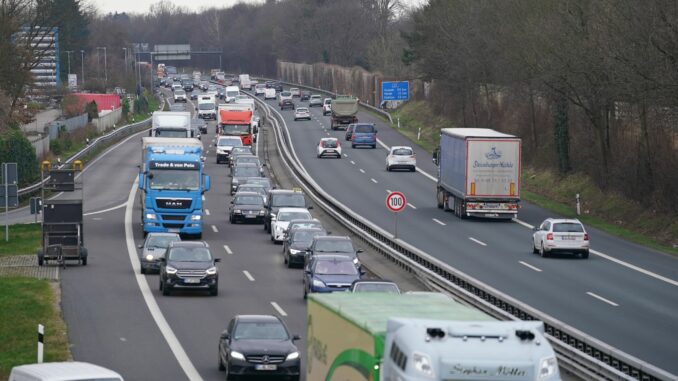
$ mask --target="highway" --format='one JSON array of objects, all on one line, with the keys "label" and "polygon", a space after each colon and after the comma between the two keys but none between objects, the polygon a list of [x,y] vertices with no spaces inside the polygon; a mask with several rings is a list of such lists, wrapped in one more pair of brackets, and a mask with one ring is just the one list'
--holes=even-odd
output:
[{"label": "highway", "polygon": [[[571,258],[543,258],[532,254],[530,247],[531,231],[528,226],[538,225],[553,214],[525,202],[520,212],[518,223],[477,220],[463,220],[436,208],[434,176],[436,172],[428,153],[415,146],[420,172],[385,172],[385,146],[413,144],[372,114],[362,111],[358,115],[359,121],[376,123],[382,145],[376,149],[351,148],[350,143],[343,140],[344,131],[330,131],[330,116],[323,116],[321,108],[311,108],[313,120],[294,122],[292,110],[280,111],[275,101],[266,101],[284,116],[297,155],[308,174],[327,192],[347,206],[386,230],[393,231],[395,218],[385,207],[384,201],[388,191],[401,191],[406,195],[409,207],[398,218],[398,237],[489,285],[619,349],[674,373],[678,373],[678,353],[674,341],[678,326],[678,300],[675,296],[678,284],[678,265],[676,258],[622,240],[589,227],[593,251],[590,260]],[[315,150],[320,137],[333,136],[341,139],[344,157],[340,159],[317,159]]]}]

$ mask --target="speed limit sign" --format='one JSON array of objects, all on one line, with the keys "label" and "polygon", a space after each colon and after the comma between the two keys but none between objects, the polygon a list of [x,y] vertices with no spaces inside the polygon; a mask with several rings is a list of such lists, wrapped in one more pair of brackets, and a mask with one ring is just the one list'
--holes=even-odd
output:
[{"label": "speed limit sign", "polygon": [[399,212],[403,210],[407,204],[406,199],[403,193],[399,192],[390,192],[386,199],[386,204],[389,210],[393,212]]}]

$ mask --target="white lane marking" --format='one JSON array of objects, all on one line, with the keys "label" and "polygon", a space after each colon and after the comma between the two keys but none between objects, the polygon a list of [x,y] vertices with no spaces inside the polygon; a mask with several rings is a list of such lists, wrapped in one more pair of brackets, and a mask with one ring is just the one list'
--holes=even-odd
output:
[{"label": "white lane marking", "polygon": [[126,202],[119,205],[109,208],[102,210],[85,213],[84,212],[83,216],[87,216],[105,213],[111,211],[125,207],[127,204]]},{"label": "white lane marking", "polygon": [[227,245],[223,245],[224,249],[228,255],[233,255],[233,253],[229,246]]},{"label": "white lane marking", "polygon": [[355,161],[351,161],[353,160],[350,161],[352,165],[355,165]]},{"label": "white lane marking", "polygon": [[210,215],[210,213],[209,209],[205,209],[205,213],[206,215]]},{"label": "white lane marking", "polygon": [[468,237],[469,239],[470,240],[478,244],[483,246],[487,246],[487,244],[479,240],[472,237]]},{"label": "white lane marking", "polygon": [[530,224],[518,219],[519,218],[514,218],[513,221],[529,229],[533,229],[534,227],[534,226]]},{"label": "white lane marking", "polygon": [[600,296],[592,292],[586,292],[586,294],[588,294],[590,296],[613,306],[617,307],[620,306],[616,303],[610,300]]},{"label": "white lane marking", "polygon": [[168,345],[188,379],[192,381],[202,381],[202,378],[190,360],[184,349],[165,318],[156,301],[151,291],[145,276],[140,273],[140,265],[138,256],[134,241],[132,229],[132,217],[134,200],[136,195],[138,179],[135,179],[128,198],[125,214],[125,234],[128,254],[136,280],[143,298],[155,322]]},{"label": "white lane marking", "polygon": [[330,133],[329,132],[326,133],[329,137]]},{"label": "white lane marking", "polygon": [[591,249],[590,252],[591,253],[598,256],[626,267],[644,274],[672,285],[674,286],[678,286],[678,281],[671,279],[644,269],[629,263],[623,261],[605,254],[601,252]]},{"label": "white lane marking", "polygon": [[542,272],[542,270],[538,268],[523,261],[519,261],[519,263],[537,272]]},{"label": "white lane marking", "polygon": [[212,227],[213,232],[217,233],[219,232],[217,227],[215,225],[211,225],[211,229]]},{"label": "white lane marking", "polygon": [[284,317],[288,315],[287,314],[277,303],[272,301],[271,304],[274,308],[280,315]]},{"label": "white lane marking", "polygon": [[363,173],[364,175],[365,171],[364,169],[363,169],[359,169],[361,173]]},{"label": "white lane marking", "polygon": [[392,193],[392,191],[388,189],[386,189],[387,194],[388,193]]},{"label": "white lane marking", "polygon": [[206,199],[204,195],[202,195],[202,201],[206,201]]},{"label": "white lane marking", "polygon": [[371,181],[376,184],[377,183],[379,182],[373,178],[371,178]]},{"label": "white lane marking", "polygon": [[243,270],[244,275],[248,278],[248,280],[253,282],[254,281],[255,281],[254,277],[246,270]]},{"label": "white lane marking", "polygon": [[99,217],[93,217],[92,220],[99,221],[103,220],[103,218]]},{"label": "white lane marking", "polygon": [[440,225],[445,226],[446,224],[439,220],[435,218],[432,219],[432,220]]},{"label": "white lane marking", "polygon": [[411,208],[416,210],[417,208],[416,206],[410,203],[405,204]]},{"label": "white lane marking", "polygon": [[344,157],[348,157],[348,155],[347,154],[343,154]]},{"label": "white lane marking", "polygon": [[[434,176],[422,170],[418,167],[416,167],[416,171],[424,176],[428,178],[432,181],[437,182],[437,178]],[[384,143],[379,139],[377,139],[377,141],[379,144],[380,145],[388,151],[390,151],[390,147]]]}]

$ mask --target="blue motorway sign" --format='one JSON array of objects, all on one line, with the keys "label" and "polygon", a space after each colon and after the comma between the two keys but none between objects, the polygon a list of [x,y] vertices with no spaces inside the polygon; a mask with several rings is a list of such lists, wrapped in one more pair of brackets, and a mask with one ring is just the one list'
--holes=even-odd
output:
[{"label": "blue motorway sign", "polygon": [[409,100],[409,81],[399,81],[397,82],[382,82],[382,101],[405,101]]}]

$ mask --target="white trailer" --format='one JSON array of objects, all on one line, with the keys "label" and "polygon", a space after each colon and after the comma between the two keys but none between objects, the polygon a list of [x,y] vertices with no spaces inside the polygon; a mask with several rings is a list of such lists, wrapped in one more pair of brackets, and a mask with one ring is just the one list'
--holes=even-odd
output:
[{"label": "white trailer", "polygon": [[156,137],[179,138],[191,138],[191,116],[190,112],[155,111],[152,116],[152,127],[149,133],[149,136]]}]

